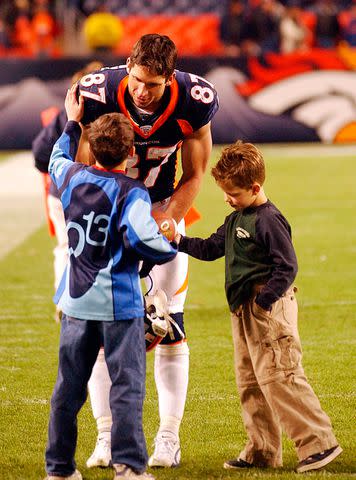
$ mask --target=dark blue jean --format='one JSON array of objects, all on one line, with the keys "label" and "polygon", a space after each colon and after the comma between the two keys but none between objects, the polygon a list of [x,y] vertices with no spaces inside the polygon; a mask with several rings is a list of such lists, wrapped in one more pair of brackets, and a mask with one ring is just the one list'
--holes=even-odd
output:
[{"label": "dark blue jean", "polygon": [[77,415],[87,397],[87,384],[100,348],[104,344],[105,357],[112,383],[110,394],[110,403],[113,421],[111,436],[113,463],[121,463],[129,466],[138,473],[145,470],[148,458],[142,424],[142,411],[145,392],[145,382],[146,360],[143,317],[130,320],[105,322],[81,320],[63,315],[61,325],[58,374],[51,401],[51,407],[46,454],[46,470],[49,475],[70,476],[76,468],[74,457],[77,439]]}]

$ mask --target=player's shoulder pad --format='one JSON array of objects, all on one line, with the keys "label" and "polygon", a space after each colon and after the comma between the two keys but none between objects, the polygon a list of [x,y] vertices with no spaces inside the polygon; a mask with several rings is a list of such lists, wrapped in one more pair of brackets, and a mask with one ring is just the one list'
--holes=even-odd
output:
[{"label": "player's shoulder pad", "polygon": [[131,178],[127,176],[123,176],[122,178],[121,176],[121,187],[123,192],[126,192],[126,194],[130,193],[130,195],[142,197],[149,197],[148,191],[146,186],[140,181],[136,179]]},{"label": "player's shoulder pad", "polygon": [[[95,92],[99,95],[101,90],[111,88],[118,85],[123,78],[127,76],[127,71],[125,65],[119,65],[121,66],[108,67],[104,67],[99,70],[94,71],[83,76],[79,81],[79,87],[82,92]],[[99,97],[94,99],[99,101]]]},{"label": "player's shoulder pad", "polygon": [[84,114],[81,123],[86,124],[96,119],[100,115],[118,110],[117,101],[117,94],[120,82],[127,76],[126,66],[118,66],[116,67],[105,67],[99,70],[94,71],[82,77],[79,81],[79,90],[85,101],[84,106]]},{"label": "player's shoulder pad", "polygon": [[192,73],[176,70],[175,72],[180,94],[182,98],[182,106],[187,113],[193,115],[194,119],[190,119],[196,124],[194,129],[198,128],[211,120],[219,106],[219,99],[214,85],[202,77]]},{"label": "player's shoulder pad", "polygon": [[175,70],[177,82],[181,89],[185,89],[188,95],[190,95],[194,100],[199,101],[206,104],[214,103],[217,99],[217,93],[213,84],[204,78],[195,74],[186,72]]}]

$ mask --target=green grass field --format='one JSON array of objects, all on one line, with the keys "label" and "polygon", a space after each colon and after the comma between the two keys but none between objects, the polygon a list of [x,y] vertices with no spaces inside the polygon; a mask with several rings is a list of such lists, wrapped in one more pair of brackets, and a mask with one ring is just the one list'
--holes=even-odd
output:
[{"label": "green grass field", "polygon": [[[266,192],[287,217],[292,226],[295,246],[299,261],[299,271],[296,283],[299,288],[300,330],[304,352],[304,367],[311,383],[332,420],[336,435],[344,450],[343,454],[323,471],[306,475],[313,478],[348,479],[356,477],[355,448],[355,396],[356,230],[355,157],[313,151],[307,156],[298,149],[278,148],[264,147],[267,170]],[[44,475],[44,455],[50,398],[56,375],[59,326],[53,320],[54,308],[52,301],[52,250],[54,243],[44,226],[0,262],[1,347],[0,368],[0,480],[40,480]],[[186,328],[190,344],[191,371],[187,405],[181,430],[182,464],[178,469],[156,471],[156,479],[290,479],[300,477],[292,471],[296,463],[294,448],[289,440],[284,440],[284,467],[277,470],[250,470],[246,472],[233,472],[222,469],[223,461],[238,454],[245,440],[240,414],[239,402],[234,383],[229,315],[224,296],[223,260],[206,264],[192,259],[190,266],[190,285],[186,309]],[[204,218],[189,230],[190,235],[206,236],[215,230],[230,211],[208,173],[196,204]],[[78,467],[86,480],[112,479],[112,470],[86,470],[85,461],[92,451],[97,436],[88,401],[80,414],[77,459]],[[148,355],[145,425],[149,453],[158,424],[157,401],[153,378],[153,353]],[[216,147],[213,153],[218,154],[221,148]]]}]

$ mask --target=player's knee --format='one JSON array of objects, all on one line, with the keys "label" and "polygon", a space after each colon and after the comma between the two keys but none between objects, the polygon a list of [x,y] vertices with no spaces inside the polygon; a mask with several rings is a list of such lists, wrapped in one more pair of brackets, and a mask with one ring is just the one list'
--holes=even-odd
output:
[{"label": "player's knee", "polygon": [[179,342],[181,343],[171,344],[159,344],[156,348],[156,355],[167,356],[185,355],[189,355],[189,348],[187,342],[183,341]]},{"label": "player's knee", "polygon": [[183,311],[187,293],[187,289],[186,289],[181,292],[177,294],[176,292],[168,301],[168,312],[170,315],[175,314],[182,314]]},{"label": "player's knee", "polygon": [[163,339],[160,344],[163,345],[174,345],[183,341],[182,335],[182,333],[185,338],[184,320],[184,316],[182,311],[177,313],[171,313],[170,315],[176,324],[177,325],[171,324],[172,328],[172,332],[168,333],[167,334]]}]

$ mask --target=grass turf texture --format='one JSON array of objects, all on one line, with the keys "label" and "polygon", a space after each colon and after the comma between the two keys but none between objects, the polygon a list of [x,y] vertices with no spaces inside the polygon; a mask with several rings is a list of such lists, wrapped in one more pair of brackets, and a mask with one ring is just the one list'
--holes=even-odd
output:
[{"label": "grass turf texture", "polygon": [[15,154],[20,153],[17,151],[0,151],[0,163],[7,160],[10,157]]},{"label": "grass turf texture", "polygon": [[[296,283],[299,288],[299,325],[304,351],[304,366],[308,377],[324,408],[332,420],[336,435],[344,450],[343,454],[324,470],[310,474],[314,478],[349,479],[356,476],[354,434],[355,394],[354,390],[356,286],[354,276],[356,253],[355,197],[353,175],[355,158],[311,155],[283,158],[277,149],[268,148],[265,155],[267,168],[266,192],[290,221],[299,262],[299,271]],[[52,249],[54,244],[45,226],[0,262],[1,347],[0,374],[0,480],[37,480],[44,476],[44,456],[50,397],[56,377],[59,326],[53,321],[54,309],[52,302]],[[290,479],[299,477],[293,470],[297,461],[293,446],[289,440],[284,439],[284,467],[277,470],[226,471],[222,469],[223,460],[236,456],[244,444],[245,437],[235,385],[232,362],[232,350],[229,317],[223,290],[224,272],[223,260],[205,264],[192,259],[190,265],[190,283],[186,311],[186,325],[191,355],[190,382],[185,415],[181,430],[182,462],[180,468],[154,471],[157,479],[231,479],[239,478]],[[224,204],[222,195],[207,172],[202,190],[196,203],[204,218],[189,229],[189,235],[207,236],[219,226],[230,209]],[[112,479],[112,470],[87,470],[84,463],[94,448],[96,433],[88,401],[79,415],[79,434],[76,460],[85,480]],[[145,429],[149,452],[158,426],[157,398],[153,378],[153,354],[149,353],[147,369],[147,392],[145,406]],[[221,148],[215,147],[212,165]]]}]

